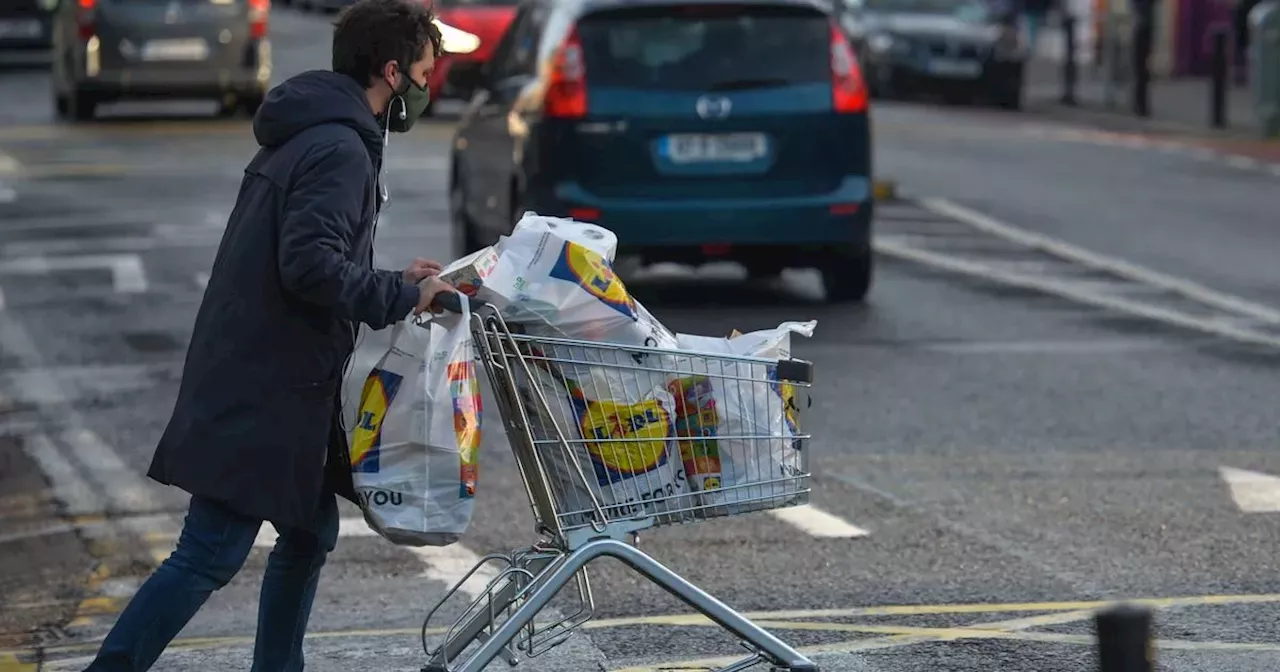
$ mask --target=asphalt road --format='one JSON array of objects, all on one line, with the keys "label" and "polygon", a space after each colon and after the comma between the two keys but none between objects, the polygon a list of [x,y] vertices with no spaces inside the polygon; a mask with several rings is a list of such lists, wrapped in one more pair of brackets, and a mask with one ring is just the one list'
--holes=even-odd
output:
[{"label": "asphalt road", "polygon": [[[816,318],[817,333],[794,348],[819,371],[808,421],[817,462],[813,505],[837,519],[824,526],[758,514],[643,534],[641,548],[730,605],[753,613],[783,639],[812,651],[824,670],[1026,672],[1085,669],[1092,663],[1091,613],[1105,600],[1154,600],[1161,670],[1272,670],[1280,668],[1280,586],[1276,556],[1280,514],[1243,511],[1219,471],[1224,467],[1280,475],[1275,404],[1280,392],[1273,353],[1039,294],[885,258],[868,306],[822,306],[812,274],[789,273],[778,283],[745,285],[715,271],[635,282],[634,294],[673,330],[714,335]],[[204,119],[200,106],[134,106],[76,128],[51,120],[47,75],[38,67],[0,71],[0,327],[0,571],[0,671],[42,654],[49,670],[80,669],[138,581],[168,552],[185,498],[141,478],[170,410],[202,284],[253,144],[247,122]],[[1002,113],[885,104],[876,109],[877,170],[911,195],[947,197],[1005,221],[1253,300],[1280,307],[1275,206],[1280,180],[1271,168],[1135,138],[1104,136]],[[467,559],[533,541],[528,510],[500,430],[487,431],[476,516],[461,545],[415,553],[351,529],[327,565],[307,648],[310,670],[418,669],[417,627]],[[565,647],[521,665],[533,670],[616,670],[735,655],[735,641],[713,628],[666,617],[691,610],[611,560],[593,567],[597,620]],[[447,256],[445,173],[449,122],[441,118],[394,140],[389,152],[391,203],[379,231],[378,262],[396,268],[415,256]],[[246,669],[264,550],[189,626],[157,670]],[[277,78],[327,63],[326,18],[275,12]],[[1273,486],[1260,479],[1250,508],[1280,510]],[[360,361],[376,358],[386,334],[369,334]]]}]

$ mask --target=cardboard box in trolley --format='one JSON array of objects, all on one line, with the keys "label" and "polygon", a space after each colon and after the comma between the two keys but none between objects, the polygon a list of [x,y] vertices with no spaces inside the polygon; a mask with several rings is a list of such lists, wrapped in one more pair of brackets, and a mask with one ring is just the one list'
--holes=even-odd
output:
[{"label": "cardboard box in trolley", "polygon": [[499,253],[492,247],[486,247],[451,263],[443,269],[439,276],[441,280],[451,285],[467,296],[475,297],[498,263]]}]

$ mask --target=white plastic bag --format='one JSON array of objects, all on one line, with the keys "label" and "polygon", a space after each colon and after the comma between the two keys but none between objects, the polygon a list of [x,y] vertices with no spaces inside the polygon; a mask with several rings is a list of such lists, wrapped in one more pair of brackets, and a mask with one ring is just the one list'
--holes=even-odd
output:
[{"label": "white plastic bag", "polygon": [[367,377],[354,430],[350,439],[350,453],[354,483],[367,523],[381,535],[396,544],[414,546],[442,546],[454,543],[467,530],[473,511],[478,472],[477,454],[480,443],[481,395],[476,371],[468,305],[463,301],[463,314],[444,314],[420,326],[412,315],[394,328],[391,347]]},{"label": "white plastic bag", "polygon": [[[538,398],[525,388],[526,406],[535,410],[531,428],[539,444],[538,448],[547,467],[563,513],[581,513],[585,518],[573,518],[574,522],[581,523],[593,517],[592,493],[610,519],[655,515],[670,510],[670,498],[688,492],[674,433],[674,400],[664,386],[659,385],[625,400],[595,400],[585,397],[576,382],[561,375],[553,365],[530,366],[534,377],[532,384],[540,390],[550,409],[551,416],[545,417],[531,401]],[[570,454],[559,441],[561,434],[569,444]]]},{"label": "white plastic bag", "polygon": [[[690,489],[699,493],[703,506],[731,505],[738,512],[782,506],[799,495],[794,481],[764,484],[797,475],[800,462],[800,409],[796,401],[794,386],[777,381],[777,367],[704,358],[692,353],[676,360],[682,374],[671,377],[667,387],[675,398],[678,443]],[[790,338],[793,333],[811,337],[816,322],[789,322],[772,329],[723,338],[678,334],[679,349],[702,353],[780,359],[791,358]]]}]

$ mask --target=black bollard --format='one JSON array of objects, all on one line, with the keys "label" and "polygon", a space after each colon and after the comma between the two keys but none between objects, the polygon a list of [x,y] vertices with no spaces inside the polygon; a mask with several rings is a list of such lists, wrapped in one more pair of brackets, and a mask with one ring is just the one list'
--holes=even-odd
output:
[{"label": "black bollard", "polygon": [[1100,672],[1154,672],[1154,663],[1151,636],[1152,616],[1150,610],[1130,605],[1120,605],[1098,613],[1095,618]]},{"label": "black bollard", "polygon": [[1154,34],[1154,3],[1150,0],[1133,0],[1135,19],[1132,43],[1132,63],[1133,73],[1132,106],[1134,114],[1143,117],[1150,117],[1150,58],[1153,46]]},{"label": "black bollard", "polygon": [[1226,127],[1228,72],[1228,28],[1219,26],[1213,33],[1211,39],[1211,57],[1210,122],[1212,127],[1220,129]]},{"label": "black bollard", "polygon": [[1061,103],[1067,106],[1076,106],[1075,94],[1077,79],[1076,46],[1076,17],[1065,13],[1062,17],[1062,26],[1064,38],[1063,87]]}]

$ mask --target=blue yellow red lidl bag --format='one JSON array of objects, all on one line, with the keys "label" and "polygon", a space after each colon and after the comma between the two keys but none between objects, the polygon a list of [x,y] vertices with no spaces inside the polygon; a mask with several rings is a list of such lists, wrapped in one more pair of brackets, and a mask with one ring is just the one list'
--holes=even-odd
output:
[{"label": "blue yellow red lidl bag", "polygon": [[[612,400],[587,398],[579,382],[563,376],[556,363],[541,359],[547,352],[534,352],[532,376],[526,387],[537,387],[548,404],[545,410],[535,403],[526,404],[538,415],[550,411],[550,417],[539,417],[530,423],[541,457],[549,472],[553,493],[563,513],[571,516],[597,517],[593,507],[598,503],[607,518],[643,517],[660,514],[680,505],[688,490],[675,438],[673,397],[660,385],[642,392],[635,391]],[[599,376],[605,369],[598,366],[591,371]]]},{"label": "blue yellow red lidl bag", "polygon": [[415,546],[441,546],[453,543],[467,530],[473,511],[478,475],[478,458],[483,410],[468,315],[442,314],[426,324],[417,324],[412,315],[393,329],[390,348],[367,375],[349,445],[354,484],[367,522],[381,535],[396,544]]}]

